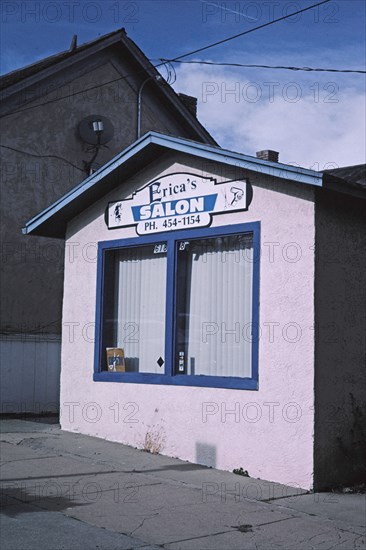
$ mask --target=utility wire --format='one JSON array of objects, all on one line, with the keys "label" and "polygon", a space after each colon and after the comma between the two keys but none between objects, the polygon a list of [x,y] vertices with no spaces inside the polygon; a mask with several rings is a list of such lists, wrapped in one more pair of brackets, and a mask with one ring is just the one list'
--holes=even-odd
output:
[{"label": "utility wire", "polygon": [[0,335],[25,334],[38,334],[36,335],[42,334],[40,331],[52,325],[54,325],[59,322],[63,320],[60,318],[53,321],[42,326],[39,326],[34,329],[28,329],[28,330],[24,327],[20,327],[24,330],[4,330],[0,331]]},{"label": "utility wire", "polygon": [[261,65],[257,64],[249,64],[218,62],[191,60],[183,60],[165,59],[161,60],[165,62],[187,64],[199,64],[203,65],[224,66],[234,67],[253,68],[275,69],[296,71],[317,72],[349,73],[365,74],[366,70],[337,69],[329,68],[316,68],[304,67],[282,66]]},{"label": "utility wire", "polygon": [[[140,74],[145,73],[145,70],[139,71],[122,76],[116,78],[103,83],[99,84],[77,91],[73,93],[64,95],[44,102],[37,105],[34,105],[22,108],[0,116],[0,118],[4,118],[8,116],[39,107],[65,99],[89,92],[103,87],[128,78]],[[176,75],[175,70],[172,64],[171,65],[174,75],[172,84],[169,80],[171,76],[171,72],[167,68],[167,62],[159,59],[160,63],[159,63],[153,67],[156,68],[164,65],[166,69],[168,74],[168,78],[167,83],[173,85],[176,80]]]},{"label": "utility wire", "polygon": [[[30,106],[10,112],[0,116],[0,118],[4,118],[11,115],[16,114],[52,103],[78,95],[91,91],[95,89],[98,89],[121,80],[124,80],[132,76],[145,72],[145,71],[141,70],[130,74],[119,77],[103,83],[92,86],[88,88],[85,88],[76,92],[59,97],[49,100],[39,104]],[[157,66],[159,66],[163,63],[161,63]]]},{"label": "utility wire", "polygon": [[66,159],[62,157],[55,155],[40,155],[34,154],[30,152],[24,151],[8,146],[4,145],[0,145],[1,148],[4,148],[22,154],[28,155],[37,158],[54,158],[58,160],[60,160],[67,163],[76,169],[82,172],[84,172],[84,170]]},{"label": "utility wire", "polygon": [[[170,63],[203,64],[207,65],[226,66],[254,68],[277,69],[312,72],[326,72],[343,73],[364,74],[366,71],[362,70],[334,69],[313,68],[307,67],[274,66],[265,65],[230,63],[186,60],[182,61],[176,58],[168,60],[163,58],[158,59],[162,62],[154,66],[156,68],[168,62]],[[127,78],[143,72],[144,71],[139,71],[139,72],[119,77],[115,79],[69,94],[41,103],[41,104],[29,106],[0,116],[0,118],[4,118],[16,114],[52,103],[94,90]],[[176,81],[176,76],[174,73],[174,78],[172,84]]]},{"label": "utility wire", "polygon": [[[186,57],[227,42],[266,27],[273,24],[309,10],[329,2],[333,0],[324,0],[317,3],[268,22],[238,34],[219,41],[176,57],[169,61],[173,62],[178,61]],[[145,71],[141,70],[131,74],[119,77],[101,84],[100,84],[69,94],[35,105],[16,110],[9,113],[3,114],[0,118],[4,118],[8,116],[22,112],[39,107],[64,99],[102,87],[141,73]],[[164,64],[166,62],[162,61],[153,67],[156,69]]]},{"label": "utility wire", "polygon": [[222,44],[230,41],[237,38],[248,34],[271,25],[278,22],[286,19],[314,8],[329,2],[333,0],[322,0],[322,1],[302,9],[283,16],[263,24],[243,32],[227,38],[197,49],[193,51],[181,55],[176,57],[171,61],[177,61],[185,57],[204,51],[208,49]]}]

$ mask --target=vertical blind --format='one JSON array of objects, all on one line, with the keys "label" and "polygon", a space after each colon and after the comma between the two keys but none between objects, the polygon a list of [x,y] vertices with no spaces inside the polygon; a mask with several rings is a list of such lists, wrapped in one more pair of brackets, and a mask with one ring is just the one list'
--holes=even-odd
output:
[{"label": "vertical blind", "polygon": [[[252,377],[252,340],[253,242],[252,233],[201,239],[178,243],[177,256],[178,283],[177,288],[177,353],[184,356],[184,372],[189,375],[197,375],[233,377]],[[116,254],[115,271],[114,310],[116,346],[125,349],[126,372],[164,373],[165,351],[165,333],[167,256],[161,245],[146,245],[121,250]]]},{"label": "vertical blind", "polygon": [[252,331],[253,248],[252,236],[248,235],[221,237],[197,242],[188,257],[186,271],[190,281],[186,298],[187,332],[186,337],[188,341],[187,354],[187,374],[226,376],[251,377],[252,373],[251,346]]},{"label": "vertical blind", "polygon": [[167,253],[157,253],[154,245],[123,249],[118,253],[115,278],[117,282],[115,299],[117,306],[117,346],[125,349],[126,372],[134,372],[163,373],[164,369],[156,363],[160,357],[164,360],[165,344],[165,322]]}]

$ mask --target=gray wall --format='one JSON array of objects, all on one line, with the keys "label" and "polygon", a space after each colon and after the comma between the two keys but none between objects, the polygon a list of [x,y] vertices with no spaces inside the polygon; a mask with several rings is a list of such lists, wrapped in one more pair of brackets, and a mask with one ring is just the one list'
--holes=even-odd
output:
[{"label": "gray wall", "polygon": [[[97,162],[101,164],[112,158],[136,139],[137,100],[137,90],[145,75],[138,74],[134,76],[86,93],[79,94],[29,110],[30,106],[72,93],[136,72],[136,67],[128,60],[121,62],[122,57],[115,48],[109,48],[65,70],[60,74],[48,77],[31,89],[22,90],[13,98],[4,103],[7,109],[19,108],[28,110],[2,118],[2,145],[30,153],[21,153],[5,148],[0,149],[2,165],[1,188],[1,230],[2,236],[1,293],[2,312],[0,331],[10,333],[29,332],[60,333],[63,274],[64,241],[22,236],[21,230],[25,222],[40,212],[86,177],[83,167],[83,160],[89,160],[93,155],[79,137],[77,128],[80,121],[85,117],[92,114],[104,115],[113,122],[115,130],[114,138],[99,154]],[[148,82],[144,88],[142,99],[142,133],[153,130],[190,138],[186,123],[178,119],[155,94],[153,82]],[[74,252],[80,254],[84,253],[75,244]],[[55,89],[50,93],[44,94],[49,89]]]},{"label": "gray wall", "polygon": [[[1,119],[1,187],[0,224],[1,236],[0,297],[1,303],[0,344],[2,389],[1,394],[1,413],[54,411],[59,402],[60,354],[60,341],[63,287],[64,241],[22,235],[21,230],[25,223],[86,178],[83,161],[89,161],[94,154],[78,135],[78,124],[86,116],[96,114],[108,117],[114,124],[114,137],[100,153],[96,161],[102,165],[135,141],[137,136],[137,92],[146,75],[121,49],[122,45],[116,45],[82,60],[55,74],[45,71],[42,81],[27,89],[17,84],[18,92],[2,102],[1,114],[20,109],[21,111]],[[151,130],[196,139],[196,134],[182,117],[168,108],[153,82],[148,82],[144,88],[142,98],[142,134]],[[74,242],[70,254],[86,257],[86,261],[93,261],[94,248],[83,249]],[[112,80],[116,82],[88,92],[76,93]],[[28,108],[70,94],[75,95],[35,108]],[[72,323],[74,319],[63,319],[67,323]],[[120,78],[125,74],[134,76]]]},{"label": "gray wall", "polygon": [[326,489],[336,486],[345,486],[366,480],[366,406],[365,402],[366,376],[365,338],[366,332],[365,299],[366,282],[365,261],[366,239],[365,201],[321,189],[316,196],[316,249],[315,294],[316,343],[315,350],[315,465],[315,489]]}]

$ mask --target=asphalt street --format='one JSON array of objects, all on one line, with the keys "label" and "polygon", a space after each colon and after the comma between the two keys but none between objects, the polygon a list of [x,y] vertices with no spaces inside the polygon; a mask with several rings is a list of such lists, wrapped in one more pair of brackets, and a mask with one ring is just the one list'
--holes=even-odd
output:
[{"label": "asphalt street", "polygon": [[1,421],[1,550],[59,550],[84,549],[113,550],[122,549],[210,550],[329,549],[346,550],[366,548],[366,496],[361,494],[325,493],[314,494],[295,488],[208,468],[79,434],[61,431],[59,425],[47,419],[20,420],[6,419]]}]

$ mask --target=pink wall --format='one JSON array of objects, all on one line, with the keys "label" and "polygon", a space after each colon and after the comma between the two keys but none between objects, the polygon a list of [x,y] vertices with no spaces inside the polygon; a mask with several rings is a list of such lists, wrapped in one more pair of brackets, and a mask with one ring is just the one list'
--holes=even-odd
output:
[{"label": "pink wall", "polygon": [[151,167],[88,209],[69,224],[66,248],[63,317],[61,391],[61,425],[64,430],[79,432],[143,448],[148,433],[161,453],[193,462],[201,462],[225,470],[242,467],[254,478],[266,479],[310,489],[313,481],[314,379],[314,191],[309,187],[247,172],[254,187],[253,200],[248,212],[215,216],[213,226],[261,221],[260,308],[259,391],[190,387],[182,387],[92,382],[93,368],[96,280],[96,242],[135,236],[133,228],[108,231],[104,222],[104,212],[108,201],[125,198],[137,184],[142,186],[158,174],[186,170],[202,174],[195,159],[176,157],[176,163],[172,165],[173,159]]}]

